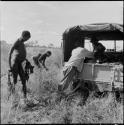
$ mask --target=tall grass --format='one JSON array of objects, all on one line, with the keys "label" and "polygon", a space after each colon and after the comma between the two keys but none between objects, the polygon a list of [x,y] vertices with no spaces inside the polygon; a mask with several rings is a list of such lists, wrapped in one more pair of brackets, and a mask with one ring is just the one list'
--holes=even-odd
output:
[{"label": "tall grass", "polygon": [[[46,60],[46,66],[50,69],[47,71],[44,69],[39,69],[35,66],[34,73],[30,75],[30,78],[28,84],[27,82],[28,93],[28,97],[29,101],[28,105],[23,107],[20,103],[20,99],[21,91],[21,85],[19,82],[16,89],[18,94],[16,95],[15,100],[12,105],[14,105],[12,109],[11,105],[11,101],[7,101],[6,98],[7,94],[5,93],[7,92],[6,87],[6,77],[2,78],[1,84],[2,89],[1,94],[2,98],[1,103],[2,114],[1,115],[1,123],[12,123],[17,124],[15,123],[27,124],[52,123],[62,123],[60,124],[80,123],[123,123],[123,105],[115,100],[115,98],[111,93],[103,98],[97,98],[91,93],[85,105],[81,105],[82,103],[82,98],[83,98],[79,92],[75,93],[75,95],[74,96],[69,98],[68,101],[64,96],[60,101],[60,96],[57,91],[57,86],[60,81],[62,77],[61,54],[61,50],[59,49],[51,49],[52,53],[52,56]],[[31,57],[40,51],[44,52],[48,48],[46,48],[42,50],[41,48],[32,50],[31,47],[28,52],[29,56],[28,57],[31,62]]]}]

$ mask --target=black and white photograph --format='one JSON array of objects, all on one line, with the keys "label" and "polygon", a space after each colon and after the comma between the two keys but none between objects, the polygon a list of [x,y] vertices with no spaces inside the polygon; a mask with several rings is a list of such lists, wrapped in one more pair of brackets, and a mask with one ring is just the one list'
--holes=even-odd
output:
[{"label": "black and white photograph", "polygon": [[0,1],[0,48],[1,52],[0,57],[1,57],[0,64],[1,64],[0,75],[1,80],[0,85],[0,89],[1,93],[0,98],[1,114],[0,123],[3,124],[115,124],[113,125],[123,124],[123,79],[123,47],[124,37],[123,28],[124,2],[123,1]]}]

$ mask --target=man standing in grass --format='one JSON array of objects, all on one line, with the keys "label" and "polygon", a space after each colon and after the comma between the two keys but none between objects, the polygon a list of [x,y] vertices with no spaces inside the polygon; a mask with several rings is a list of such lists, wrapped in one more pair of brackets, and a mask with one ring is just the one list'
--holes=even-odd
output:
[{"label": "man standing in grass", "polygon": [[24,42],[26,42],[31,36],[29,31],[23,31],[21,37],[16,40],[16,41],[12,47],[9,55],[9,63],[10,71],[12,72],[14,87],[15,89],[15,85],[17,82],[17,78],[19,74],[23,87],[23,90],[24,98],[26,98],[26,81],[25,74],[22,64],[24,60],[25,62],[26,58],[26,50]]}]

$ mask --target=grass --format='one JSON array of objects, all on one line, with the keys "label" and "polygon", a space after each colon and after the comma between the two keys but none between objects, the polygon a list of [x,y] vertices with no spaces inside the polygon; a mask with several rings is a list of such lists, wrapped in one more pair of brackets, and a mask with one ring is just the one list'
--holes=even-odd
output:
[{"label": "grass", "polygon": [[[48,49],[52,51],[52,56],[48,59],[47,60],[46,64],[50,71],[46,71],[43,69],[40,70],[35,67],[34,72],[30,77],[30,79],[27,85],[28,89],[28,95],[29,101],[27,106],[23,106],[20,102],[21,96],[22,95],[21,90],[21,85],[22,84],[18,83],[16,89],[17,93],[15,98],[13,102],[11,100],[7,101],[7,78],[6,74],[5,76],[1,78],[1,123],[6,124],[12,123],[15,124],[33,124],[52,123],[50,124],[56,123],[65,124],[78,123],[82,123],[86,124],[91,123],[123,123],[123,104],[116,101],[114,96],[110,93],[109,95],[102,98],[97,98],[91,93],[85,105],[81,105],[82,103],[82,98],[81,94],[77,92],[74,96],[69,98],[68,100],[63,97],[61,100],[58,100],[60,95],[57,92],[57,86],[60,81],[62,77],[61,56],[61,50],[56,48],[50,48]],[[47,48],[43,49],[44,48],[27,48],[28,54],[28,59],[31,61],[32,56],[36,54],[40,51],[42,52],[46,51]]]}]

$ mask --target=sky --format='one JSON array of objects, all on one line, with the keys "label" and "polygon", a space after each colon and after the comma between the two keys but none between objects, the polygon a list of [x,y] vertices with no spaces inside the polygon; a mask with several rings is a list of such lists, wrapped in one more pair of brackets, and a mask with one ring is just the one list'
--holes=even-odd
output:
[{"label": "sky", "polygon": [[80,25],[94,23],[118,23],[123,24],[123,1],[9,1],[0,1],[0,24],[1,40],[4,40],[9,43],[14,43],[16,39],[20,37],[22,31],[25,30],[29,30],[31,33],[31,37],[30,41],[34,41],[36,40],[38,41],[40,45],[48,45],[51,43],[55,46],[60,46],[62,41],[62,35],[66,28],[76,25]]}]

